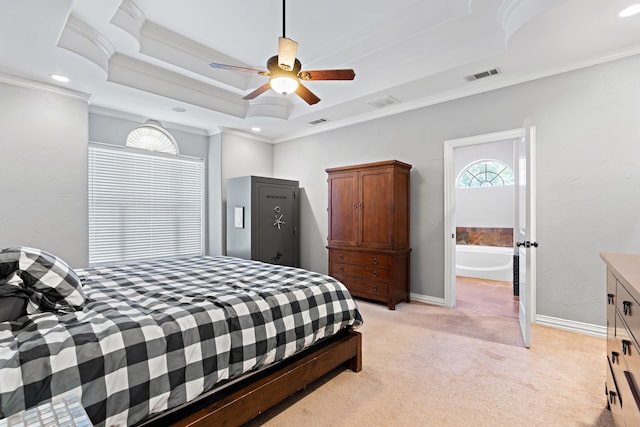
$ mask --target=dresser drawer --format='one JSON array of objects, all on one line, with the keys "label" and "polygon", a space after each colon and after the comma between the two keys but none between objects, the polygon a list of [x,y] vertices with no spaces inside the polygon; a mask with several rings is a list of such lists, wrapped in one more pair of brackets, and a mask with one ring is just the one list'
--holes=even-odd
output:
[{"label": "dresser drawer", "polygon": [[[619,281],[617,284],[617,293],[615,302],[617,311],[620,315],[622,320],[626,323],[628,328],[637,340],[640,336],[635,336],[636,334],[640,334],[640,306],[623,285]],[[616,323],[616,333],[620,328],[617,321]]]},{"label": "dresser drawer", "polygon": [[355,277],[365,279],[387,282],[389,278],[389,273],[388,269],[384,268],[373,267],[351,264],[332,263],[330,271],[330,275],[337,274],[346,277]]},{"label": "dresser drawer", "polygon": [[330,262],[334,263],[356,264],[361,265],[383,267],[388,267],[389,263],[387,255],[365,252],[358,252],[342,251],[330,250]]},{"label": "dresser drawer", "polygon": [[378,299],[383,298],[385,301],[388,297],[388,284],[383,283],[345,277],[340,279],[354,296],[360,296],[365,298]]}]

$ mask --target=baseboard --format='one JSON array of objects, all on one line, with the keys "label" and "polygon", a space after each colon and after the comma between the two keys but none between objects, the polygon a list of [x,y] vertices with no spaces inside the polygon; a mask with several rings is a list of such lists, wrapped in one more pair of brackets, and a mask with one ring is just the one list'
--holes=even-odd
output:
[{"label": "baseboard", "polygon": [[410,297],[411,301],[421,302],[424,303],[428,304],[441,306],[445,306],[445,303],[444,298],[441,298],[424,295],[422,294],[410,293]]},{"label": "baseboard", "polygon": [[606,338],[607,334],[607,330],[606,326],[597,325],[548,316],[542,315],[536,315],[535,323],[539,325],[552,327],[573,332],[599,337]]}]

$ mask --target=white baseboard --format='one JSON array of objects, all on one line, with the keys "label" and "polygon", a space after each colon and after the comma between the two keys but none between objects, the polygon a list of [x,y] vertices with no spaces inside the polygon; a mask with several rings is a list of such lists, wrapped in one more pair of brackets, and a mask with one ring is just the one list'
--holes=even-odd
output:
[{"label": "white baseboard", "polygon": [[433,297],[425,295],[413,293],[410,293],[410,297],[411,301],[421,302],[433,305],[444,306],[445,306],[445,303],[444,298]]},{"label": "white baseboard", "polygon": [[535,323],[539,325],[552,327],[573,332],[599,337],[606,338],[607,334],[607,330],[606,326],[597,325],[548,316],[542,315],[536,315],[535,319]]},{"label": "white baseboard", "polygon": [[[543,315],[535,315],[535,323],[542,326],[546,326],[578,333],[599,337],[606,338],[607,334],[607,330],[606,326],[591,324]],[[411,301],[415,301],[438,306],[446,306],[443,298],[434,297],[415,293],[410,294]]]}]

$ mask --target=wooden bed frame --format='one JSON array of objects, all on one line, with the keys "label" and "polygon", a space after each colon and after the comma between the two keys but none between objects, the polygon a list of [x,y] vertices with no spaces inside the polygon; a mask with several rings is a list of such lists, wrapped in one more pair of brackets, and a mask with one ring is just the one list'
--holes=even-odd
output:
[{"label": "wooden bed frame", "polygon": [[235,426],[245,423],[276,404],[343,364],[348,368],[359,373],[362,368],[362,338],[360,333],[350,330],[346,330],[288,359],[247,378],[213,390],[192,401],[143,422],[138,426],[175,426],[179,427],[194,426]]}]

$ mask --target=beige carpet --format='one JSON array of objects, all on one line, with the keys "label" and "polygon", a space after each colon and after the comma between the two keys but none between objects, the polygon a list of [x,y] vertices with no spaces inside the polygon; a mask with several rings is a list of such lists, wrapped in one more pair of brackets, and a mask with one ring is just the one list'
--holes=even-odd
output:
[{"label": "beige carpet", "polygon": [[250,422],[249,426],[568,426],[613,426],[611,415],[605,408],[606,400],[604,392],[606,340],[539,326],[533,328],[531,350],[522,346],[517,320],[510,317],[484,313],[474,308],[450,309],[418,303],[399,304],[394,312],[387,310],[385,305],[358,300],[365,322],[360,330],[363,334],[363,369],[360,373],[339,369]]}]

